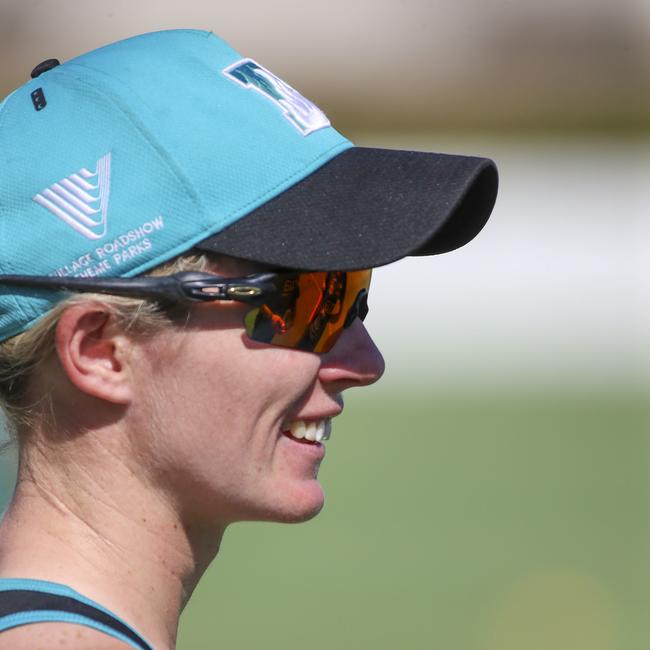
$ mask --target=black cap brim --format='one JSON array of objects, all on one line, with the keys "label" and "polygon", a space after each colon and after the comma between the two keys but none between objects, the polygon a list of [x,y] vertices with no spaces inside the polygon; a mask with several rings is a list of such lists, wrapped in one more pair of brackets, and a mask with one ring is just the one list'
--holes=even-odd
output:
[{"label": "black cap brim", "polygon": [[447,252],[464,245],[476,236],[488,220],[496,199],[498,184],[496,165],[490,159],[455,155],[354,147],[346,150],[294,185],[225,229],[201,242],[196,248],[259,262],[270,266],[309,270],[351,270],[381,266],[410,255],[429,255]]}]

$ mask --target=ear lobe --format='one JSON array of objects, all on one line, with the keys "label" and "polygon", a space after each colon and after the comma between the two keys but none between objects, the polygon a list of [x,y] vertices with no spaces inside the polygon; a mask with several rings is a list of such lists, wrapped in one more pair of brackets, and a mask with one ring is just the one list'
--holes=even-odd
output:
[{"label": "ear lobe", "polygon": [[131,395],[130,375],[124,358],[128,339],[115,330],[108,309],[99,303],[86,303],[72,306],[64,311],[57,324],[55,342],[60,363],[72,384],[81,391],[91,396],[117,404],[130,403]]}]

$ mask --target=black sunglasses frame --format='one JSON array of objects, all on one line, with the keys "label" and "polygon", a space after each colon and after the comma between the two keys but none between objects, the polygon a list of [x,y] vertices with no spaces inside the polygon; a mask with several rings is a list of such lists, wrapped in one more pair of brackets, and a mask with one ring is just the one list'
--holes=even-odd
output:
[{"label": "black sunglasses frame", "polygon": [[[81,293],[94,293],[151,299],[167,304],[189,304],[224,300],[241,302],[254,306],[261,306],[271,297],[281,293],[280,287],[284,279],[296,277],[297,273],[262,273],[236,278],[227,278],[205,272],[193,272],[189,271],[165,276],[149,276],[130,278],[99,278],[52,276],[0,275],[0,285],[74,292]],[[367,290],[361,290],[357,296],[347,315],[344,328],[348,328],[357,316],[363,321],[368,313]]]},{"label": "black sunglasses frame", "polygon": [[151,299],[166,303],[176,303],[187,304],[223,300],[233,300],[255,305],[263,304],[267,297],[279,293],[275,282],[285,274],[271,273],[257,274],[239,278],[226,278],[205,272],[181,272],[166,276],[149,276],[130,278],[98,278],[76,277],[11,275],[0,275],[0,285],[44,289],[82,293],[95,293]]}]

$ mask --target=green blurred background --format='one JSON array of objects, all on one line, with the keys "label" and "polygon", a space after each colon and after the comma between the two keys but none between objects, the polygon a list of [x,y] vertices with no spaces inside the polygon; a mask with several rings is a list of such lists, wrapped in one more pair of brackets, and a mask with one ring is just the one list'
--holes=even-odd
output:
[{"label": "green blurred background", "polygon": [[[185,26],[212,28],[242,53],[258,59],[321,106],[339,129],[359,144],[481,154],[495,158],[501,171],[501,193],[491,221],[475,242],[450,256],[406,260],[375,272],[368,326],[387,357],[388,373],[377,386],[348,396],[345,414],[336,422],[321,474],[328,502],[318,519],[299,526],[248,524],[233,527],[226,535],[221,552],[183,614],[179,650],[333,648],[456,648],[464,650],[633,650],[646,648],[650,632],[650,406],[650,333],[648,241],[650,189],[650,1],[517,1],[331,0],[327,3],[253,0],[239,6],[202,0],[83,3],[76,0],[0,0],[0,96],[26,80],[33,65],[48,57],[67,58],[104,43],[144,31]],[[15,471],[11,451],[1,460],[0,491],[8,500]]]}]

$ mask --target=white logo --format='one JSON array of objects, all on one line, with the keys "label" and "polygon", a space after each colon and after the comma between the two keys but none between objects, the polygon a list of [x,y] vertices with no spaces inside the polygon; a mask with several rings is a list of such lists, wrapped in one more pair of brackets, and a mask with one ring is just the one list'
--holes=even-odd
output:
[{"label": "white logo", "polygon": [[47,188],[33,197],[34,201],[48,210],[86,238],[93,240],[100,239],[106,235],[107,229],[107,214],[110,185],[111,153],[109,152],[97,161],[96,169],[94,173],[84,168]]},{"label": "white logo", "polygon": [[272,101],[281,108],[284,115],[304,136],[320,129],[330,126],[330,122],[324,113],[313,103],[270,71],[251,59],[243,59],[225,68],[222,72],[225,76],[245,88],[257,91]]}]

